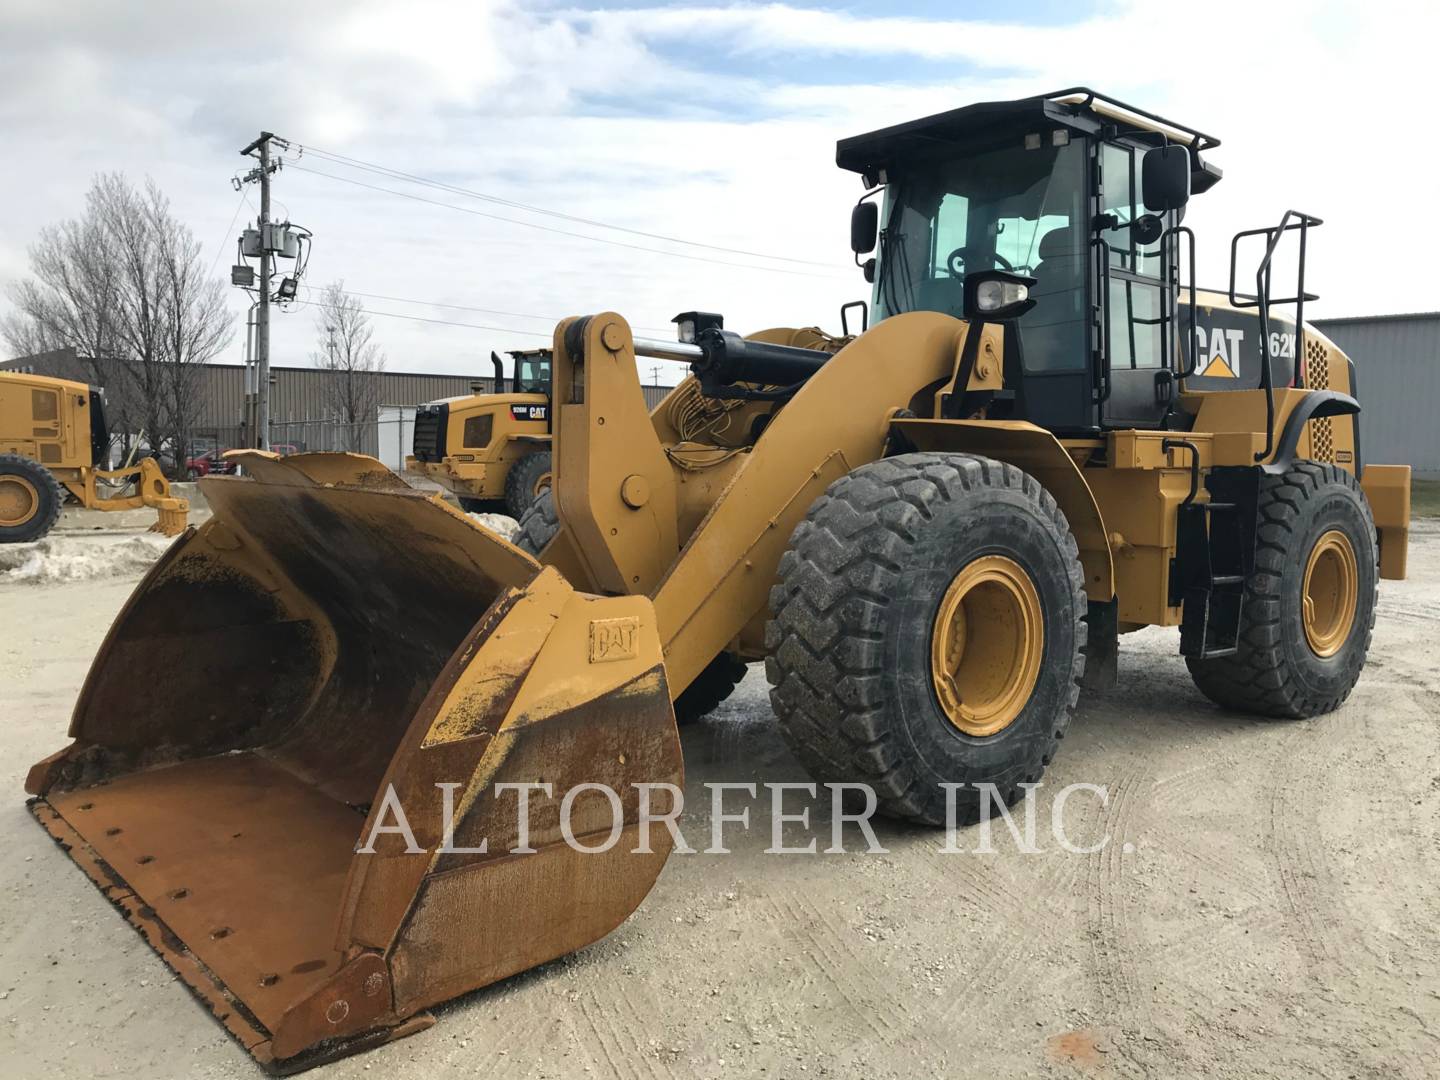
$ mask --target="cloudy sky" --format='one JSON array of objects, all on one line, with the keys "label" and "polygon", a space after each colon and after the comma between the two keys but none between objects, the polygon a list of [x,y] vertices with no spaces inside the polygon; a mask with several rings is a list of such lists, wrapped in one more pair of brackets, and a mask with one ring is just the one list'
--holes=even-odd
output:
[{"label": "cloudy sky", "polygon": [[[320,0],[198,4],[190,0],[0,0],[0,133],[0,284],[26,274],[26,248],[43,224],[77,213],[92,175],[103,169],[156,178],[225,276],[237,231],[258,203],[254,188],[239,196],[229,181],[249,164],[237,152],[264,127],[293,142],[275,186],[276,211],[316,232],[309,285],[340,279],[366,299],[392,370],[486,373],[490,349],[543,345],[557,316],[614,308],[649,336],[668,335],[670,316],[689,307],[723,312],[735,329],[816,324],[838,330],[838,305],[867,293],[847,249],[847,217],[860,181],[832,165],[836,138],[966,104],[1086,84],[1220,136],[1224,182],[1191,205],[1204,283],[1224,281],[1232,232],[1272,222],[1291,206],[1323,216],[1309,267],[1318,316],[1440,309],[1431,253],[1440,248],[1440,174],[1430,78],[1440,13],[1436,4],[1116,0],[995,4],[956,2],[570,5],[479,0]],[[305,364],[315,338],[313,311],[300,305],[275,320],[274,363]],[[395,177],[395,171],[440,182],[448,191]],[[242,334],[222,359],[240,361]]]}]

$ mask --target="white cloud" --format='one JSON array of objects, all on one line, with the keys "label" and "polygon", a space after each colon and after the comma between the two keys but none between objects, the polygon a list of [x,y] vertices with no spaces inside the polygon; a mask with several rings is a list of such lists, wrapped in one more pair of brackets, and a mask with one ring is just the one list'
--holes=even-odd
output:
[{"label": "white cloud", "polygon": [[[1192,205],[1204,280],[1224,278],[1229,236],[1297,206],[1327,219],[1312,249],[1311,282],[1325,299],[1315,314],[1438,307],[1420,254],[1440,246],[1440,224],[1428,212],[1437,154],[1422,111],[1438,18],[1430,6],[1212,2],[1203,8],[1127,0],[1065,27],[1033,28],[987,21],[906,19],[772,4],[578,12],[495,2],[263,2],[234,7],[152,0],[141,6],[82,0],[63,4],[10,1],[0,16],[0,119],[8,167],[0,171],[0,280],[25,272],[24,247],[42,224],[77,211],[92,173],[109,168],[153,174],[224,267],[233,238],[221,236],[237,204],[227,180],[246,163],[234,152],[263,126],[327,149],[531,203],[663,234],[835,262],[835,278],[762,273],[570,239],[366,191],[289,169],[276,182],[277,202],[317,234],[311,282],[341,277],[361,291],[550,316],[611,307],[652,328],[687,306],[725,311],[736,327],[836,321],[838,303],[864,293],[845,248],[845,218],[859,184],[832,166],[836,138],[974,101],[1016,97],[1082,81],[1224,137],[1214,157],[1227,179]],[[539,340],[379,318],[392,368],[483,371],[489,349]],[[313,345],[309,314],[300,310],[277,323],[276,358],[300,363]],[[373,309],[549,331],[544,322],[373,301]],[[699,41],[716,60],[703,71],[673,58]],[[458,204],[583,232],[595,231],[454,198]],[[898,58],[916,63],[915,79],[875,78]],[[736,69],[794,72],[785,78],[730,74]],[[666,246],[610,232],[610,240]],[[301,165],[343,173],[310,157]],[[806,82],[824,64],[824,82]]]}]

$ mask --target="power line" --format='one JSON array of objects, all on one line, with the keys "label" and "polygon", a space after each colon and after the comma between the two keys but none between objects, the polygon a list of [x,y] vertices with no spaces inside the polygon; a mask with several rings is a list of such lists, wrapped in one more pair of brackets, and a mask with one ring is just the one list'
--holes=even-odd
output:
[{"label": "power line", "polygon": [[524,211],[646,238],[726,253],[819,267],[833,267],[829,263],[717,245],[627,227],[557,211],[438,181],[381,165],[314,147],[296,143],[302,155],[308,153],[347,166]]},{"label": "power line", "polygon": [[[469,328],[487,331],[552,339],[554,333],[526,330],[510,327],[476,324],[418,316],[401,313],[380,311],[367,309],[364,314],[410,321]],[[292,306],[307,307],[326,307],[322,302],[310,300],[295,300],[290,302]]]},{"label": "power line", "polygon": [[235,223],[238,218],[241,208],[248,203],[248,196],[242,187],[241,192],[241,198],[224,233],[224,238],[217,247],[216,255],[212,263],[207,277],[213,277],[227,247],[226,240],[232,236]]},{"label": "power line", "polygon": [[[444,320],[399,313],[366,309],[365,314],[408,321],[472,329],[540,338],[548,341],[553,339],[553,332],[543,332],[523,330],[517,328],[468,323],[450,320]],[[325,307],[319,301],[295,300],[290,302],[292,306],[311,307]],[[683,361],[668,361],[678,363]],[[366,295],[357,293],[353,295]]]},{"label": "power line", "polygon": [[578,239],[675,258],[756,271],[808,277],[840,279],[840,274],[819,274],[803,271],[722,260],[670,251],[601,238],[515,219],[376,185],[291,163],[286,167],[292,169],[370,190],[387,194],[480,217]]},{"label": "power line", "polygon": [[[562,320],[563,316],[524,313],[428,300],[401,297],[383,294],[375,294],[351,289],[347,286],[344,290],[346,294],[364,298],[487,314],[540,320],[555,324]],[[674,331],[674,326],[662,328],[632,325],[632,329],[645,331],[650,333],[669,334]],[[320,288],[303,283],[301,287],[311,292],[323,291]]]}]

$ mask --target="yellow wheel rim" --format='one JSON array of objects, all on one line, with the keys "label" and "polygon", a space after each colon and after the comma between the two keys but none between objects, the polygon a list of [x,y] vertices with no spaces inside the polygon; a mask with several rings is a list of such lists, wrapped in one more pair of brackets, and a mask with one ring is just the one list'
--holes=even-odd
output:
[{"label": "yellow wheel rim", "polygon": [[39,510],[39,493],[31,482],[24,477],[16,475],[0,476],[0,526],[13,527],[23,525],[32,519]]},{"label": "yellow wheel rim", "polygon": [[537,497],[552,486],[552,472],[546,471],[538,477],[533,487],[532,494]]},{"label": "yellow wheel rim", "polygon": [[974,560],[960,571],[944,594],[932,632],[931,670],[934,687],[948,721],[965,735],[984,737],[1003,730],[1020,715],[1032,694],[1040,669],[1044,644],[1043,615],[1037,590],[1026,571],[1014,560],[994,554]]},{"label": "yellow wheel rim", "polygon": [[1358,568],[1355,553],[1347,536],[1339,530],[1330,530],[1320,537],[1310,554],[1304,574],[1302,595],[1304,631],[1310,648],[1318,657],[1327,658],[1337,653],[1350,634],[1356,614],[1358,598]]}]

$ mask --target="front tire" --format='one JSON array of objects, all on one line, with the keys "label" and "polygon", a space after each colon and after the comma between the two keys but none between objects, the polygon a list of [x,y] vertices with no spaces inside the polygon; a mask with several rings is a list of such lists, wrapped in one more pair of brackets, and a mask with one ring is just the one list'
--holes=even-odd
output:
[{"label": "front tire", "polygon": [[1333,711],[1349,696],[1364,665],[1372,635],[1378,592],[1378,548],[1373,517],[1357,480],[1344,469],[1303,460],[1295,462],[1283,475],[1262,477],[1257,508],[1257,542],[1254,568],[1246,582],[1240,638],[1234,656],[1186,660],[1196,686],[1211,700],[1228,709],[1273,718],[1305,718]]},{"label": "front tire", "polygon": [[0,454],[0,543],[29,542],[39,540],[49,533],[59,517],[65,494],[48,468],[26,457],[15,454]]},{"label": "front tire", "polygon": [[1033,477],[1008,464],[969,454],[917,452],[865,465],[830,486],[795,530],[772,591],[766,669],[782,734],[817,781],[869,783],[886,815],[935,825],[947,822],[947,784],[964,784],[955,793],[956,821],[973,821],[990,795],[974,785],[989,783],[1008,806],[1024,792],[1020,785],[1038,781],[1070,723],[1083,673],[1085,590],[1077,545],[1056,502]]},{"label": "front tire", "polygon": [[712,712],[731,695],[748,670],[746,663],[737,656],[728,652],[721,652],[710,662],[673,703],[677,725],[683,726],[697,722]]}]

